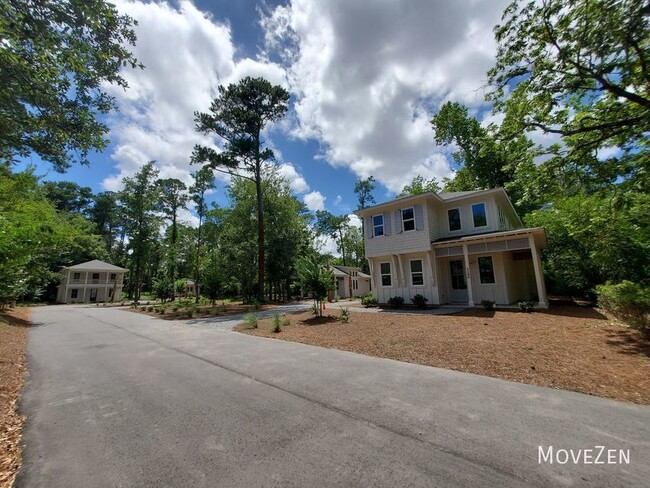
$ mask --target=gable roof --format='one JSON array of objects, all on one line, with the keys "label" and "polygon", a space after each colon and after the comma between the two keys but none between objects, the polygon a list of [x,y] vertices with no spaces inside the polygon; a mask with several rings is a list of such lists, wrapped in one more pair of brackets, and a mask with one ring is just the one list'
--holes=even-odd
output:
[{"label": "gable roof", "polygon": [[128,271],[127,269],[123,268],[98,260],[93,260],[68,267],[64,267],[61,269],[86,270],[112,271]]}]

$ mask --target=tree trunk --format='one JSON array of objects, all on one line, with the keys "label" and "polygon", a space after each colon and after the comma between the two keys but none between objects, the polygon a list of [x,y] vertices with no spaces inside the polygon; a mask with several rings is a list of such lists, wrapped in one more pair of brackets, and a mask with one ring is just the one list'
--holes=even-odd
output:
[{"label": "tree trunk", "polygon": [[255,177],[257,198],[258,234],[258,284],[257,297],[260,302],[264,302],[265,254],[265,239],[264,218],[262,194],[261,169],[261,165],[258,161],[256,165]]},{"label": "tree trunk", "polygon": [[195,288],[196,294],[195,303],[199,303],[199,285],[200,271],[199,272],[200,263],[201,236],[202,218],[203,216],[201,211],[198,216],[199,216],[199,220],[197,234],[197,250],[195,276]]}]

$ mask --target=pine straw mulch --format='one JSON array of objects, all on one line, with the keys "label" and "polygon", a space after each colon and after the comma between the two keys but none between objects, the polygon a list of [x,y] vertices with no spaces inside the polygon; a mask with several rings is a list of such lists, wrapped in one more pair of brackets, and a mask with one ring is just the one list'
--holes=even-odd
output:
[{"label": "pine straw mulch", "polygon": [[[217,317],[243,314],[251,312],[256,312],[270,310],[276,308],[275,304],[254,305],[235,303],[231,303],[223,305],[198,305],[190,304],[193,313],[189,314],[187,306],[181,307],[174,311],[174,302],[168,302],[164,304],[151,302],[149,305],[140,305],[135,308],[131,307],[125,310],[158,318],[168,320],[184,320],[190,318],[202,318]],[[157,312],[155,307],[161,307],[164,305],[164,313]],[[154,311],[149,311],[149,307],[154,307]]]},{"label": "pine straw mulch", "polygon": [[24,418],[18,413],[17,408],[26,370],[25,363],[25,354],[27,342],[27,332],[30,322],[30,310],[25,307],[5,310],[0,310],[0,488],[9,488],[12,484],[21,464],[21,454],[20,443]]},{"label": "pine straw mulch", "polygon": [[650,342],[644,339],[634,330],[624,327],[594,308],[583,306],[555,306],[546,311],[538,311],[528,314],[513,310],[486,311],[481,309],[470,309],[454,315],[416,315],[355,312],[351,307],[349,313],[350,321],[346,324],[336,321],[339,311],[332,311],[320,320],[307,313],[286,315],[290,322],[279,334],[270,332],[271,319],[260,321],[257,329],[247,329],[242,323],[235,330],[249,334],[344,350],[362,354],[467,372],[535,385],[572,390],[598,396],[642,404],[650,405]]}]

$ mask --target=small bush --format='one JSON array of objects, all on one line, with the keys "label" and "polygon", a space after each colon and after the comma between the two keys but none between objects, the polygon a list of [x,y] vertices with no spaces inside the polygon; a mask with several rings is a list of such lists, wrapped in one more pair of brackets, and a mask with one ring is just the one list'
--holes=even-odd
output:
[{"label": "small bush", "polygon": [[154,312],[154,306],[151,306],[151,305],[147,307],[147,311],[150,312]]},{"label": "small bush", "polygon": [[494,310],[495,302],[490,300],[482,300],[481,303],[485,310]]},{"label": "small bush", "polygon": [[274,333],[277,333],[281,332],[282,322],[279,313],[276,312],[273,316],[271,331]]},{"label": "small bush", "polygon": [[362,297],[361,300],[362,305],[367,308],[377,306],[378,302],[377,298],[373,295],[369,294]]},{"label": "small bush", "polygon": [[349,321],[349,308],[345,307],[343,307],[340,309],[340,313],[339,320],[343,323],[348,323]]},{"label": "small bush", "polygon": [[391,297],[388,301],[388,305],[392,308],[399,308],[403,307],[404,303],[404,298],[399,296],[394,296],[396,297]]},{"label": "small bush", "polygon": [[244,316],[244,321],[248,329],[256,329],[258,326],[258,320],[256,315],[251,313],[249,313]]},{"label": "small bush", "polygon": [[320,315],[319,309],[317,305],[315,304],[314,304],[310,307],[310,311],[313,315],[318,316]]},{"label": "small bush", "polygon": [[607,283],[596,287],[596,292],[598,296],[598,302],[599,306],[630,326],[640,331],[646,338],[650,338],[650,288],[636,283],[625,280],[618,284]]},{"label": "small bush", "polygon": [[180,304],[176,303],[174,303],[172,307],[172,311],[175,312],[177,312],[180,308]]},{"label": "small bush", "polygon": [[534,308],[534,304],[530,301],[522,301],[518,302],[519,311],[526,313],[531,313]]},{"label": "small bush", "polygon": [[428,299],[422,295],[420,294],[416,294],[411,300],[414,305],[419,308],[425,308],[428,301]]},{"label": "small bush", "polygon": [[256,300],[252,303],[254,310],[260,310],[261,307],[261,303],[258,301]]}]

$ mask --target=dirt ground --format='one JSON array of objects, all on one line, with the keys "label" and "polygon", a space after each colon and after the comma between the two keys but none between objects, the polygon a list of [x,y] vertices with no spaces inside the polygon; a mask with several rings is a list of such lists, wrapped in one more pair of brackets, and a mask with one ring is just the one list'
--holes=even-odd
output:
[{"label": "dirt ground", "polygon": [[289,322],[280,333],[271,333],[271,319],[260,321],[257,329],[246,330],[243,324],[235,329],[244,333],[338,349],[374,356],[439,367],[537,385],[576,391],[598,396],[642,404],[650,405],[650,343],[633,330],[618,324],[594,308],[583,306],[555,306],[546,311],[538,311],[528,314],[513,310],[486,311],[481,309],[473,309],[452,315],[416,315],[356,312],[350,307],[348,324],[337,321],[339,311],[330,310],[328,316],[318,319],[307,313],[287,315]]},{"label": "dirt ground", "polygon": [[0,310],[0,488],[7,488],[11,486],[20,467],[20,459],[21,455],[20,442],[24,418],[17,413],[17,406],[25,374],[25,355],[27,340],[27,329],[29,325],[30,313],[29,308],[18,308],[9,310]]}]

